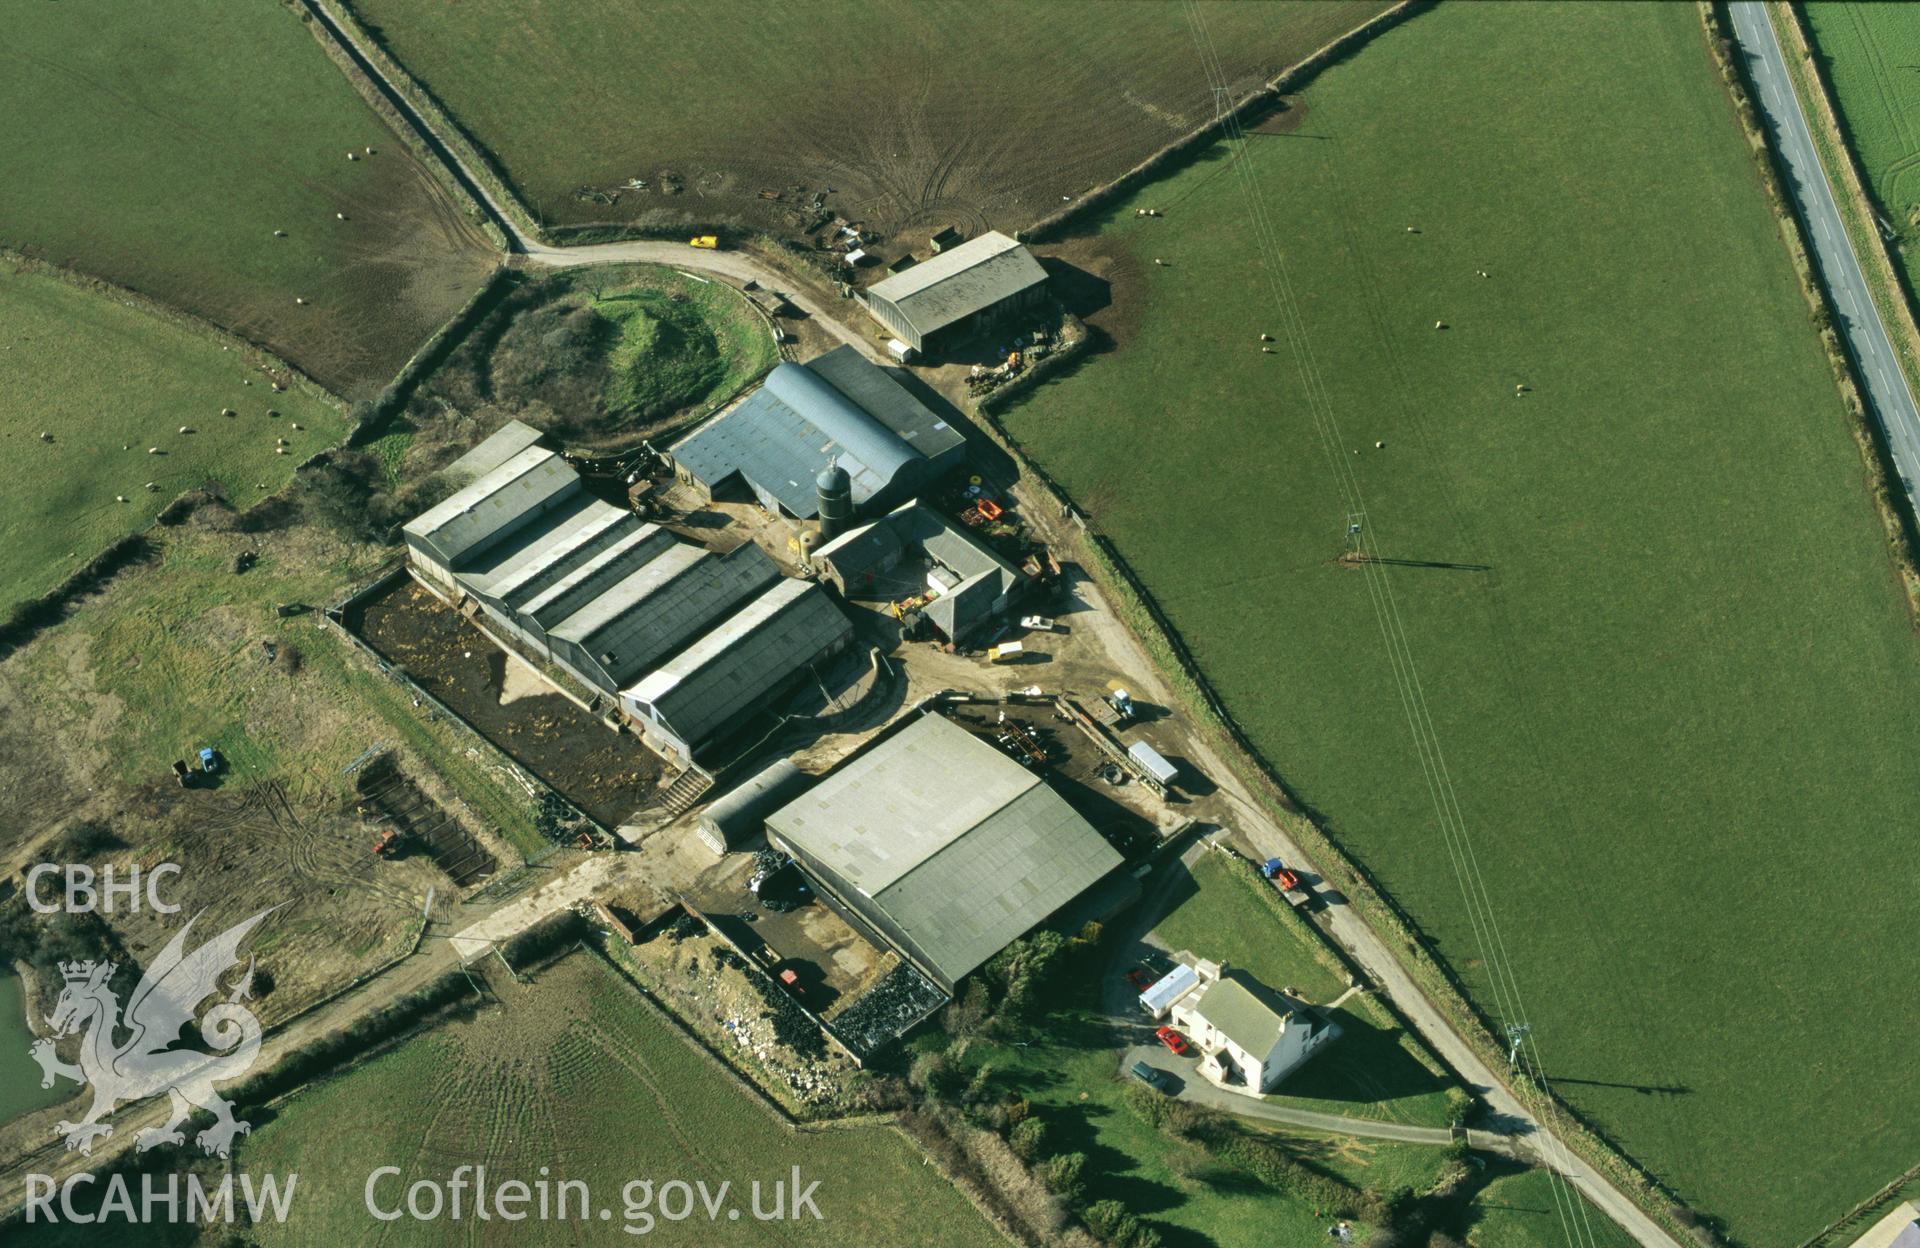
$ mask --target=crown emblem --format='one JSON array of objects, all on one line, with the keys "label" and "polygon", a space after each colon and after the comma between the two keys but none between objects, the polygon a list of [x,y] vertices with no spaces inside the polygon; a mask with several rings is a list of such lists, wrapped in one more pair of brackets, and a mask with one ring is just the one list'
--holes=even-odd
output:
[{"label": "crown emblem", "polygon": [[66,983],[84,983],[92,977],[99,964],[91,959],[72,962],[59,962],[58,967]]}]

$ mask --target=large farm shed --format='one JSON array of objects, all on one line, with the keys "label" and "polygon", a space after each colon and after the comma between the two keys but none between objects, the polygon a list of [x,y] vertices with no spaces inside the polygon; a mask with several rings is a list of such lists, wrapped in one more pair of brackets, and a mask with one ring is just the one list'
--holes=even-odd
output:
[{"label": "large farm shed", "polygon": [[1122,858],[1096,830],[1038,777],[968,730],[936,713],[927,713],[845,762],[799,798],[765,817],[768,836],[839,902],[853,911],[946,990],[1001,949],[1060,910],[1119,866]]},{"label": "large farm shed", "polygon": [[1000,232],[989,232],[879,282],[857,295],[869,314],[897,338],[919,352],[929,352],[963,340],[1010,313],[1030,306],[1040,298],[1046,279],[1045,270],[1025,247]]},{"label": "large farm shed", "polygon": [[1030,582],[1015,566],[939,513],[912,502],[871,523],[841,535],[819,549],[813,557],[837,590],[848,600],[894,600],[911,594],[932,593],[934,598],[920,610],[949,641],[963,642],[1000,617]]},{"label": "large farm shed", "polygon": [[837,464],[850,478],[855,508],[880,512],[918,494],[925,486],[959,466],[964,458],[964,436],[851,346],[842,346],[806,364],[784,363],[774,369],[759,389],[708,421],[669,449],[679,477],[712,498],[742,484],[770,513],[809,520],[819,514],[818,478],[830,464]]},{"label": "large farm shed", "polygon": [[[475,612],[507,647],[568,672],[609,706],[620,705],[657,750],[688,759],[739,718],[782,692],[812,664],[844,647],[851,636],[851,623],[816,585],[783,577],[768,554],[750,543],[725,554],[709,551],[588,493],[570,464],[539,442],[539,432],[515,420],[447,470],[460,489],[404,527],[412,572],[457,608]],[[677,693],[669,710],[659,692],[668,673]]]}]

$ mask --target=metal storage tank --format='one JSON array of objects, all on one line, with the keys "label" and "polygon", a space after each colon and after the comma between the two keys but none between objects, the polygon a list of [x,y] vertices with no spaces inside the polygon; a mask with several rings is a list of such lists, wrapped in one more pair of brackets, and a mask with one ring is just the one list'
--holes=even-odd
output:
[{"label": "metal storage tank", "polygon": [[765,816],[796,797],[813,782],[814,778],[787,759],[779,759],[710,805],[700,818],[697,829],[699,836],[718,854],[743,846],[761,831]]},{"label": "metal storage tank", "polygon": [[854,507],[851,478],[846,470],[835,461],[828,464],[817,476],[818,516],[822,537],[829,540],[845,531],[854,520]]}]

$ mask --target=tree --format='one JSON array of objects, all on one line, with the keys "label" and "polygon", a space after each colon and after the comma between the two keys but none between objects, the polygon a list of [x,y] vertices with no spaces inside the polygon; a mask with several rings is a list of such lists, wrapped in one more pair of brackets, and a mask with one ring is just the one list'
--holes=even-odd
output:
[{"label": "tree", "polygon": [[1009,1135],[1009,1145],[1021,1160],[1031,1165],[1044,1155],[1047,1131],[1045,1122],[1037,1117],[1027,1117],[1015,1125]]},{"label": "tree", "polygon": [[1076,1151],[1053,1156],[1039,1166],[1040,1176],[1044,1184],[1052,1191],[1070,1204],[1076,1204],[1084,1193],[1086,1158],[1084,1153]]}]

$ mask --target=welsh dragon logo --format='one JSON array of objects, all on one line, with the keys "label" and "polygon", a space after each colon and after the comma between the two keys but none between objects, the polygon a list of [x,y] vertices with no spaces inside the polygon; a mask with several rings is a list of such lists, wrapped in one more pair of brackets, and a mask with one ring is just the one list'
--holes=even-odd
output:
[{"label": "welsh dragon logo", "polygon": [[[141,1101],[165,1091],[171,1100],[171,1114],[164,1126],[140,1130],[135,1140],[139,1151],[186,1141],[179,1128],[196,1106],[213,1114],[216,1121],[198,1134],[199,1145],[209,1155],[228,1157],[234,1136],[249,1133],[251,1124],[233,1119],[232,1104],[214,1092],[214,1084],[233,1080],[249,1070],[258,1056],[262,1030],[254,1014],[239,1003],[251,996],[253,961],[227,998],[198,1019],[200,1039],[213,1053],[176,1047],[200,1004],[218,991],[218,979],[238,963],[237,947],[275,907],[253,916],[186,954],[185,945],[196,918],[188,922],[149,966],[127,1002],[123,1019],[117,994],[108,986],[117,964],[92,960],[59,964],[65,985],[48,1020],[52,1033],[31,1045],[30,1054],[44,1071],[43,1088],[60,1076],[92,1087],[94,1098],[90,1111],[78,1123],[63,1121],[55,1127],[70,1149],[89,1155],[97,1138],[110,1136],[114,1126],[105,1120],[118,1104]],[[78,1065],[62,1062],[55,1053],[55,1039],[81,1033]]]}]

